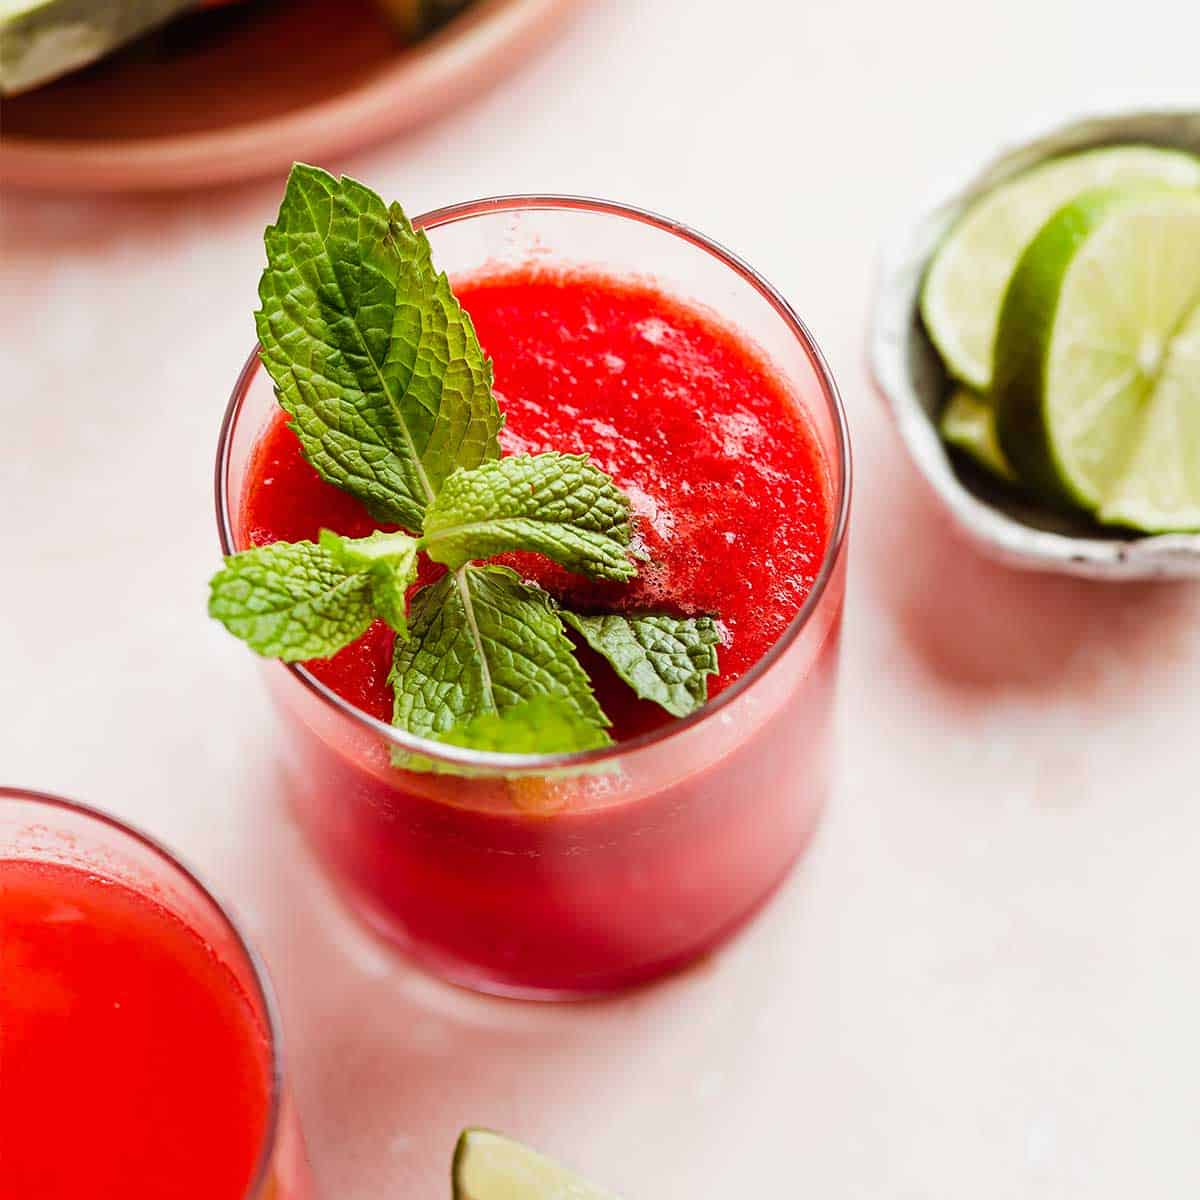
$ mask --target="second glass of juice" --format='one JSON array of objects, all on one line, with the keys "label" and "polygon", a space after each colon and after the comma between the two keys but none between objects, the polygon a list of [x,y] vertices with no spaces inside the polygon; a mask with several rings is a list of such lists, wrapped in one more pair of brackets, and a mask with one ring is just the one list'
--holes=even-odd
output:
[{"label": "second glass of juice", "polygon": [[[702,710],[680,720],[635,697],[596,655],[582,657],[613,725],[614,745],[580,754],[528,757],[476,752],[416,739],[389,725],[391,633],[381,624],[329,662],[264,666],[284,731],[278,749],[287,800],[342,893],[374,929],[439,974],[467,986],[516,997],[567,998],[603,993],[677,969],[734,933],[783,879],[813,834],[827,792],[850,488],[847,429],[833,378],[811,336],[783,298],[745,263],[695,232],[649,213],[599,201],[519,196],[456,206],[419,218],[493,362],[505,453],[586,452],[632,497],[639,575],[633,585],[596,585],[530,556],[505,560],[577,611],[667,611],[718,618],[720,670]],[[305,462],[254,353],[239,379],[221,433],[217,471],[218,528],[225,553],[280,539],[315,538],[322,527],[361,537],[375,526],[356,500],[322,482]],[[423,754],[434,770],[415,772],[392,765],[394,747]]]},{"label": "second glass of juice", "polygon": [[53,796],[0,787],[0,1198],[14,1200],[312,1200],[308,1167],[284,1077],[278,1025],[264,971],[226,911],[185,867],[144,835],[97,811]]}]

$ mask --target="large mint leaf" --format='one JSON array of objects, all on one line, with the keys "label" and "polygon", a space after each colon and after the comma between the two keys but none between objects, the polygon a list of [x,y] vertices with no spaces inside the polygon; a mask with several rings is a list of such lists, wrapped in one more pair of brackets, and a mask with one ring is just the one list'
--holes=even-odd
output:
[{"label": "large mint leaf", "polygon": [[600,729],[610,724],[592,694],[589,679],[575,659],[572,645],[546,593],[521,582],[515,573],[503,567],[461,568],[415,594],[409,618],[409,639],[396,645],[391,681],[394,691],[394,724],[416,735],[435,738],[486,713],[497,713],[542,696],[557,699],[575,717]]},{"label": "large mint leaf", "polygon": [[482,712],[464,725],[456,726],[437,736],[438,740],[451,745],[501,753],[551,754],[593,749],[610,744],[611,740],[605,730],[585,718],[561,700],[543,696],[494,712]]},{"label": "large mint leaf", "polygon": [[309,460],[326,480],[362,499],[376,517],[419,530],[427,506],[449,473],[497,457],[501,417],[491,390],[492,374],[468,316],[454,298],[445,275],[435,272],[426,235],[414,231],[398,204],[388,208],[377,194],[351,179],[337,179],[318,168],[297,164],[292,170],[276,224],[265,232],[268,263],[260,282],[261,309],[255,316],[264,361]]},{"label": "large mint leaf", "polygon": [[350,572],[365,571],[370,577],[373,608],[401,637],[407,636],[407,592],[418,576],[418,542],[404,533],[377,531],[362,539],[348,539],[324,528],[320,534],[320,545],[329,551],[338,565]]},{"label": "large mint leaf", "polygon": [[280,542],[232,555],[210,584],[209,614],[261,655],[292,661],[329,657],[364,633],[374,616],[369,574],[348,572],[327,549],[311,542]]},{"label": "large mint leaf", "polygon": [[544,554],[570,569],[595,577],[617,581],[631,578],[637,571],[628,556],[630,503],[609,476],[589,463],[585,455],[549,454],[510,456],[450,476],[426,514],[422,548],[435,560],[456,568],[473,559],[485,559],[514,549]]},{"label": "large mint leaf", "polygon": [[718,671],[716,648],[720,637],[715,623],[710,617],[680,618],[660,614],[584,616],[564,611],[561,615],[564,621],[580,633],[589,645],[608,660],[620,677],[642,698],[655,701],[675,717],[685,716],[701,707],[707,700],[707,676]]}]

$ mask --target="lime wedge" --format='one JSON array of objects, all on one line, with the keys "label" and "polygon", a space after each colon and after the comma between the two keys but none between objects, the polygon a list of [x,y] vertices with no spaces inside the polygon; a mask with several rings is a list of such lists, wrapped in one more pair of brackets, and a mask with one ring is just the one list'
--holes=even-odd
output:
[{"label": "lime wedge", "polygon": [[1200,308],[1199,304],[1170,343],[1129,462],[1098,514],[1102,521],[1152,532],[1200,529]]},{"label": "lime wedge", "polygon": [[467,1129],[459,1136],[452,1167],[453,1200],[615,1200],[611,1195],[592,1186],[557,1164],[525,1146],[501,1135],[483,1129]]},{"label": "lime wedge", "polygon": [[1100,149],[1051,160],[986,193],[963,214],[936,253],[925,276],[920,305],[925,326],[952,376],[983,393],[991,386],[994,341],[1005,288],[1026,245],[1057,210],[1086,189],[1155,182],[1178,188],[1200,188],[1200,158],[1183,152],[1145,146],[1122,146]]},{"label": "lime wedge", "polygon": [[1015,481],[1015,475],[1000,447],[996,432],[994,409],[989,399],[966,388],[959,388],[953,393],[944,410],[939,425],[941,436],[945,442],[966,454],[987,471],[1007,481]]},{"label": "lime wedge", "polygon": [[11,95],[32,89],[94,61],[194,5],[192,0],[141,0],[137,3],[80,3],[76,0],[0,0],[0,93]]},{"label": "lime wedge", "polygon": [[[1163,415],[1156,413],[1169,360],[1172,374],[1166,394],[1173,413],[1182,421],[1179,472],[1187,474],[1188,424],[1195,439],[1200,412],[1180,412],[1177,404],[1187,401],[1181,378],[1194,372],[1186,346],[1172,354],[1193,309],[1200,303],[1200,193],[1147,189],[1088,192],[1054,214],[1023,253],[1005,297],[997,335],[993,397],[1001,448],[1022,479],[1034,489],[1110,519],[1109,500],[1125,494],[1126,520],[1145,497],[1145,484],[1127,478],[1143,452],[1162,470]],[[1131,500],[1125,486],[1131,484],[1140,499]]]}]

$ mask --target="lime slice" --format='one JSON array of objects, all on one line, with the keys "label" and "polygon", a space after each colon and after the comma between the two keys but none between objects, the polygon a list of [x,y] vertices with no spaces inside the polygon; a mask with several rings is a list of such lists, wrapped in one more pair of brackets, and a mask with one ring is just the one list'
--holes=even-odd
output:
[{"label": "lime slice", "polygon": [[483,1129],[467,1129],[459,1136],[452,1167],[453,1200],[615,1200],[611,1195],[592,1186],[557,1164],[525,1146],[501,1135]]},{"label": "lime slice", "polygon": [[[1168,358],[1174,373],[1167,398],[1180,399],[1179,375],[1190,371],[1186,344],[1177,355],[1171,353],[1200,297],[1200,193],[1147,190],[1087,192],[1052,216],[1022,256],[1005,297],[997,336],[993,398],[1001,447],[1021,478],[1037,490],[1113,520],[1105,505],[1121,493],[1141,451],[1160,456],[1162,431],[1151,438]],[[1200,412],[1190,412],[1185,420],[1200,426]]]},{"label": "lime slice", "polygon": [[996,432],[994,409],[989,399],[966,388],[959,388],[952,395],[943,412],[939,427],[943,440],[964,453],[989,472],[1007,481],[1015,481],[1015,475],[1000,447]]},{"label": "lime slice", "polygon": [[921,311],[925,326],[951,374],[982,393],[990,388],[995,335],[1005,288],[1026,245],[1057,210],[1086,189],[1141,183],[1159,183],[1180,188],[1200,188],[1200,159],[1183,152],[1144,146],[1123,146],[1095,150],[1051,160],[986,193],[963,214],[936,253],[927,272],[921,296]]},{"label": "lime slice", "polygon": [[0,0],[0,93],[10,95],[32,89],[94,61],[194,5],[192,0],[141,0],[137,3],[81,3],[77,0]]},{"label": "lime slice", "polygon": [[1129,463],[1098,513],[1102,521],[1154,532],[1200,529],[1200,308],[1198,304],[1170,344]]}]

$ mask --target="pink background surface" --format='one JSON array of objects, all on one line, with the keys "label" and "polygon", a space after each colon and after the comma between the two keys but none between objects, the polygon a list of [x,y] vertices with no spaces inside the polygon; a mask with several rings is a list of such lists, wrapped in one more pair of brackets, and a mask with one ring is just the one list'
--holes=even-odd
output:
[{"label": "pink background surface", "polygon": [[275,211],[279,182],[157,199],[67,200],[5,194],[0,269],[3,447],[0,457],[0,765],[5,781],[64,792],[130,817],[182,849],[236,904],[265,953],[281,993],[297,1098],[324,1193],[342,1200],[446,1196],[445,1170],[458,1127],[482,1122],[535,1142],[633,1200],[783,1194],[833,1198],[1188,1197],[1200,1191],[1198,863],[1200,831],[1195,734],[1200,705],[1200,591],[1190,586],[1103,586],[1014,574],[984,563],[952,534],[908,465],[866,380],[862,349],[877,244],[945,171],[983,157],[1015,128],[1104,99],[1107,81],[1193,98],[1200,15],[1171,0],[1144,0],[1119,23],[1101,22],[1091,3],[1015,0],[1000,12],[929,0],[872,11],[825,1],[729,4],[608,0],[585,11],[557,44],[504,86],[415,135],[329,167],[350,170],[413,212],[486,193],[541,189],[610,195],[684,218],[744,254],[792,298],[828,351],[851,413],[858,467],[845,658],[840,784],[814,853],[762,918],[726,952],[673,982],[599,1005],[552,1009],[489,1001],[444,988],[388,957],[334,907],[281,814],[259,802],[269,714],[251,656],[203,617],[205,582],[218,560],[209,485],[218,418],[250,341],[263,227]]}]

